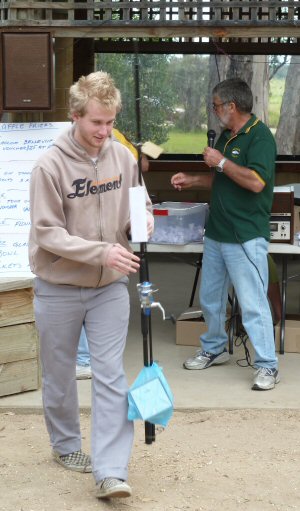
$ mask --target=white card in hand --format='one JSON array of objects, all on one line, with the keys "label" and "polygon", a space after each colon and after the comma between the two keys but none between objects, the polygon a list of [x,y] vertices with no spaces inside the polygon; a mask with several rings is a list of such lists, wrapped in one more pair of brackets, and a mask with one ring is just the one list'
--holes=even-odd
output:
[{"label": "white card in hand", "polygon": [[146,192],[144,186],[138,186],[129,188],[130,219],[131,223],[131,238],[133,243],[148,242],[147,227],[146,198]]}]

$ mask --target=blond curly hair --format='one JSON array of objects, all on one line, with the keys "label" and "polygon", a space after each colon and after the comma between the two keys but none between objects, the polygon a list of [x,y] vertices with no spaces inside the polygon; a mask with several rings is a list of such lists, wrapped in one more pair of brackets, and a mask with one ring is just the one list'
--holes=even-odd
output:
[{"label": "blond curly hair", "polygon": [[89,100],[93,99],[99,102],[101,105],[109,110],[116,108],[117,113],[121,110],[122,105],[121,100],[121,95],[119,90],[115,85],[114,81],[110,74],[102,71],[97,71],[85,76],[81,76],[78,81],[71,86],[69,92],[69,117],[72,118],[72,114],[77,113],[80,117],[86,114],[86,106]]}]

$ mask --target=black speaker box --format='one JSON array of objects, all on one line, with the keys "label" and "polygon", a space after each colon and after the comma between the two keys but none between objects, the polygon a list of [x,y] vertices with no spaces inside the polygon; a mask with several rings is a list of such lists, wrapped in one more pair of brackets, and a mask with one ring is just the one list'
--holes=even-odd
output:
[{"label": "black speaker box", "polygon": [[1,77],[2,85],[1,104],[2,110],[7,112],[20,111],[48,111],[52,109],[53,105],[53,49],[51,33],[47,32],[1,32]]}]

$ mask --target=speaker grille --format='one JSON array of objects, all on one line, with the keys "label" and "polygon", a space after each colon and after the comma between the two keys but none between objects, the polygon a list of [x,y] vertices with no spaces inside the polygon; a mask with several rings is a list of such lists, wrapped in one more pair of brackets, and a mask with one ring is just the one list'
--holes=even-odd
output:
[{"label": "speaker grille", "polygon": [[53,60],[52,39],[50,33],[9,33],[2,33],[2,66],[3,72],[2,77],[3,85],[2,90],[3,95],[2,102],[4,111],[51,110],[52,106],[53,90]]}]

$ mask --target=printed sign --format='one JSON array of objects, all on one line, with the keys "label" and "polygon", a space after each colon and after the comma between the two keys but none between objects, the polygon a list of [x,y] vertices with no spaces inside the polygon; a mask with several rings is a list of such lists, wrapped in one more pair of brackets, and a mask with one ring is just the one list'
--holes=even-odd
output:
[{"label": "printed sign", "polygon": [[0,277],[32,277],[29,266],[28,257],[28,237],[30,226],[29,193],[30,174],[35,162],[41,154],[49,148],[60,133],[71,124],[67,122],[58,123],[46,122],[44,123],[0,123]]}]

